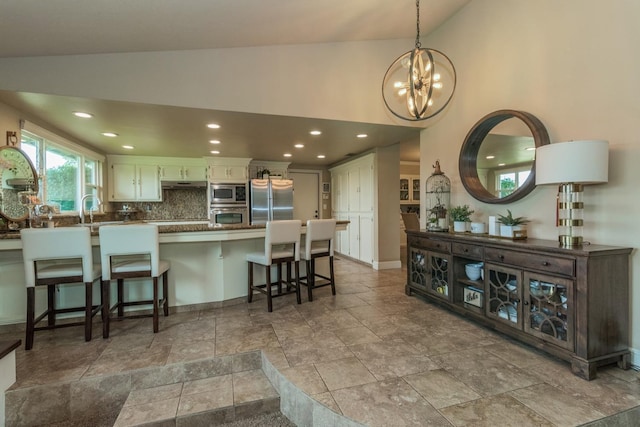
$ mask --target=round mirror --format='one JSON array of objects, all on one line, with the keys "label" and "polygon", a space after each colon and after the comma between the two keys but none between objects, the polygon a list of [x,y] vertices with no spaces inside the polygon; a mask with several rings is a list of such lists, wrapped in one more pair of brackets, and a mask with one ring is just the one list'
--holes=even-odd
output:
[{"label": "round mirror", "polygon": [[38,191],[38,183],[36,170],[31,162],[24,152],[14,147],[8,146],[0,147],[0,215],[9,221],[15,222],[24,220],[28,218],[30,207],[33,203]]},{"label": "round mirror", "polygon": [[486,203],[504,204],[519,200],[531,192],[535,186],[535,148],[549,143],[549,136],[543,124],[534,116],[525,112],[513,110],[499,110],[487,115],[477,122],[466,136],[459,158],[459,170],[462,182],[466,190],[476,199]]}]

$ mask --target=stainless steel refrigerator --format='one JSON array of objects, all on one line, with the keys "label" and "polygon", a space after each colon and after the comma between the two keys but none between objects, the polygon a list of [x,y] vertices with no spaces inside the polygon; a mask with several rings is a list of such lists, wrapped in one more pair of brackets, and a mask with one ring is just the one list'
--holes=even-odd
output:
[{"label": "stainless steel refrigerator", "polygon": [[250,218],[251,224],[264,224],[268,221],[293,219],[293,180],[289,179],[252,179],[250,182]]}]

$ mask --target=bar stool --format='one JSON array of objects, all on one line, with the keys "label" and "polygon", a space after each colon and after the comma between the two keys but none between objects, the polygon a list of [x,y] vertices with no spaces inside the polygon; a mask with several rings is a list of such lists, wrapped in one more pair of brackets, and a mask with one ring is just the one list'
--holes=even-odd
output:
[{"label": "bar stool", "polygon": [[[301,278],[300,284],[307,287],[309,301],[313,300],[312,293],[313,289],[330,285],[333,295],[336,295],[333,257],[334,253],[334,241],[336,226],[336,219],[324,219],[322,220],[308,220],[306,225],[305,248],[302,257],[305,261],[306,265],[306,276]],[[316,272],[315,263],[316,259],[321,257],[329,257],[329,261],[330,275],[327,277]],[[322,279],[316,283],[316,278]]]},{"label": "bar stool", "polygon": [[[21,236],[27,294],[27,311],[25,349],[30,350],[33,346],[34,332],[40,330],[85,325],[85,341],[90,341],[92,337],[92,319],[102,307],[102,300],[100,305],[93,305],[93,283],[101,277],[100,264],[93,264],[90,230],[86,227],[67,227],[54,229],[40,228],[21,229]],[[80,307],[57,309],[55,302],[55,290],[57,285],[85,283],[85,305]],[[47,310],[35,318],[35,291],[37,286],[46,286],[48,295],[47,302]],[[56,316],[61,313],[70,313],[84,311],[84,321],[67,323],[56,325]],[[35,326],[47,316],[47,326]]]},{"label": "bar stool", "polygon": [[[103,338],[109,338],[110,313],[117,309],[117,319],[129,318],[153,317],[153,330],[156,334],[159,329],[159,305],[162,305],[164,317],[168,316],[168,271],[170,267],[169,261],[159,259],[159,247],[158,226],[150,224],[135,224],[133,225],[106,225],[99,228],[100,245],[102,266],[102,274],[104,282],[103,291],[103,298],[105,302],[103,306],[104,319],[103,328]],[[124,280],[134,278],[148,278],[152,278],[153,294],[153,300],[124,301]],[[153,314],[130,314],[125,317],[124,308],[128,306],[153,304]],[[117,303],[111,307],[110,290],[110,280],[117,280]],[[158,284],[158,279],[162,275],[163,299],[159,299]]]},{"label": "bar stool", "polygon": [[[254,290],[265,294],[267,298],[268,311],[272,313],[272,298],[286,295],[295,292],[298,304],[301,304],[299,280],[300,244],[301,220],[281,220],[266,222],[265,243],[264,252],[255,252],[245,255],[248,262],[248,303],[252,302]],[[265,285],[254,285],[254,263],[265,267]],[[277,279],[276,283],[271,283],[271,268],[273,264],[277,265]],[[286,263],[287,275],[286,280],[282,280],[282,263]],[[291,276],[291,265],[293,261],[295,272],[295,280]],[[277,294],[272,294],[272,288],[275,284],[277,288]],[[283,292],[282,284],[286,285],[287,290]]]}]

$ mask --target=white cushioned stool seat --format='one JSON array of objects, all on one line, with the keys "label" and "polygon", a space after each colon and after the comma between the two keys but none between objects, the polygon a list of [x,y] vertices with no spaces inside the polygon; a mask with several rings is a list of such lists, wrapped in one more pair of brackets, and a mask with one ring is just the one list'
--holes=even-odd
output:
[{"label": "white cushioned stool seat", "polygon": [[[100,264],[93,264],[90,230],[85,227],[65,227],[52,229],[45,228],[21,229],[22,248],[25,272],[25,283],[27,290],[27,313],[25,349],[30,350],[33,345],[35,331],[39,330],[81,325],[85,325],[85,340],[90,342],[92,335],[92,318],[100,311],[102,304],[93,305],[93,283],[101,278],[101,269]],[[62,308],[55,308],[55,287],[61,284],[85,283],[85,303],[84,307]],[[35,291],[37,286],[47,286],[47,310],[36,318],[35,313]],[[56,325],[56,314],[77,312],[84,311],[84,320],[80,322],[73,322]],[[47,316],[47,326],[37,327],[36,325]]]},{"label": "white cushioned stool seat", "polygon": [[[170,267],[170,262],[159,258],[159,241],[157,225],[149,224],[102,225],[99,230],[102,267],[102,274],[104,282],[103,293],[105,318],[103,332],[103,338],[109,338],[110,313],[117,309],[117,317],[121,319],[127,317],[153,317],[153,330],[155,334],[159,329],[159,306],[162,305],[164,316],[168,316],[169,301],[168,296],[168,271]],[[125,279],[147,277],[152,278],[153,298],[137,301],[124,301],[124,283]],[[151,315],[145,314],[129,314],[125,315],[124,308],[128,306],[149,305],[153,306]],[[114,306],[110,306],[110,280],[117,280],[117,301]],[[158,279],[162,275],[163,292],[161,300],[159,296]]]},{"label": "white cushioned stool seat", "polygon": [[[332,294],[336,295],[333,257],[334,255],[334,241],[336,226],[336,219],[319,219],[317,220],[308,220],[306,225],[305,244],[305,249],[302,254],[302,257],[305,261],[306,275],[300,279],[300,284],[307,287],[309,301],[313,300],[312,290],[316,288],[327,286],[331,286]],[[329,257],[329,276],[322,275],[316,272],[316,258]],[[318,277],[321,281],[315,281]]]},{"label": "white cushioned stool seat", "polygon": [[[272,298],[286,295],[296,292],[297,303],[301,304],[299,282],[300,240],[301,220],[281,220],[279,221],[267,221],[266,226],[264,251],[248,253],[246,257],[248,264],[248,303],[252,302],[254,290],[263,293],[267,296],[267,305],[269,313],[273,310]],[[265,285],[255,285],[253,267],[255,263],[265,267]],[[277,267],[277,279],[275,283],[271,283],[271,267],[274,263]],[[286,264],[287,276],[285,280],[282,279],[282,264]],[[295,278],[291,276],[291,262],[294,262]],[[273,285],[277,286],[277,294],[273,294],[272,289]],[[282,285],[286,285],[287,290],[283,292]]]}]

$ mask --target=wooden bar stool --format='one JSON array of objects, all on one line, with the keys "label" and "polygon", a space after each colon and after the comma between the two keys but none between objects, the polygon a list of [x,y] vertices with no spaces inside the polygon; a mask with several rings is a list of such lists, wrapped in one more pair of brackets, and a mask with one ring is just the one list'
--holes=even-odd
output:
[{"label": "wooden bar stool", "polygon": [[[103,304],[93,306],[93,283],[101,278],[101,269],[99,264],[93,264],[90,230],[86,227],[67,227],[54,229],[40,228],[21,229],[21,236],[27,294],[27,311],[25,349],[30,350],[33,346],[34,332],[40,330],[85,325],[85,341],[90,341],[92,337],[92,319],[100,310]],[[85,283],[85,305],[80,307],[56,309],[55,298],[55,290],[57,285]],[[47,300],[47,310],[35,318],[35,291],[37,286],[46,286],[48,295]],[[56,315],[63,313],[70,313],[84,311],[84,320],[80,322],[65,323],[56,325]],[[47,316],[47,326],[35,326]]]},{"label": "wooden bar stool", "polygon": [[[336,226],[336,219],[324,219],[320,220],[307,220],[305,239],[305,249],[302,254],[302,257],[305,261],[306,275],[300,279],[300,284],[307,287],[309,301],[313,301],[312,291],[316,288],[327,286],[331,286],[332,294],[336,295],[333,257],[334,255],[334,241]],[[329,265],[330,271],[329,276],[325,276],[316,272],[315,263],[316,259],[322,257],[329,257]],[[320,281],[315,280],[320,277]]]},{"label": "wooden bar stool", "polygon": [[[248,262],[248,303],[252,303],[253,291],[261,292],[267,296],[268,311],[272,313],[272,298],[286,295],[295,292],[298,304],[301,304],[299,280],[300,244],[301,220],[281,220],[266,222],[265,243],[264,252],[255,252],[245,255]],[[254,274],[253,267],[255,263],[265,267],[265,284],[259,285],[254,284]],[[271,283],[271,265],[277,265],[277,279],[276,283]],[[286,262],[287,276],[286,280],[282,280],[282,265]],[[291,277],[291,262],[294,262],[295,278]],[[273,285],[277,286],[277,294],[273,294],[272,289]],[[286,291],[282,290],[282,285],[286,285]]]},{"label": "wooden bar stool", "polygon": [[[109,338],[110,312],[117,310],[117,319],[130,318],[153,317],[153,330],[156,334],[159,329],[159,306],[162,305],[164,316],[168,316],[168,271],[170,267],[169,261],[159,259],[159,247],[158,226],[150,224],[136,224],[134,225],[107,225],[99,227],[100,245],[102,265],[104,311],[103,338]],[[124,280],[134,278],[152,278],[153,298],[145,300],[131,301],[124,301]],[[153,305],[153,314],[130,314],[125,316],[124,308],[129,306],[146,305]],[[111,307],[110,290],[110,280],[117,280],[117,303]],[[162,275],[163,294],[161,300],[159,296],[158,279]]]}]

